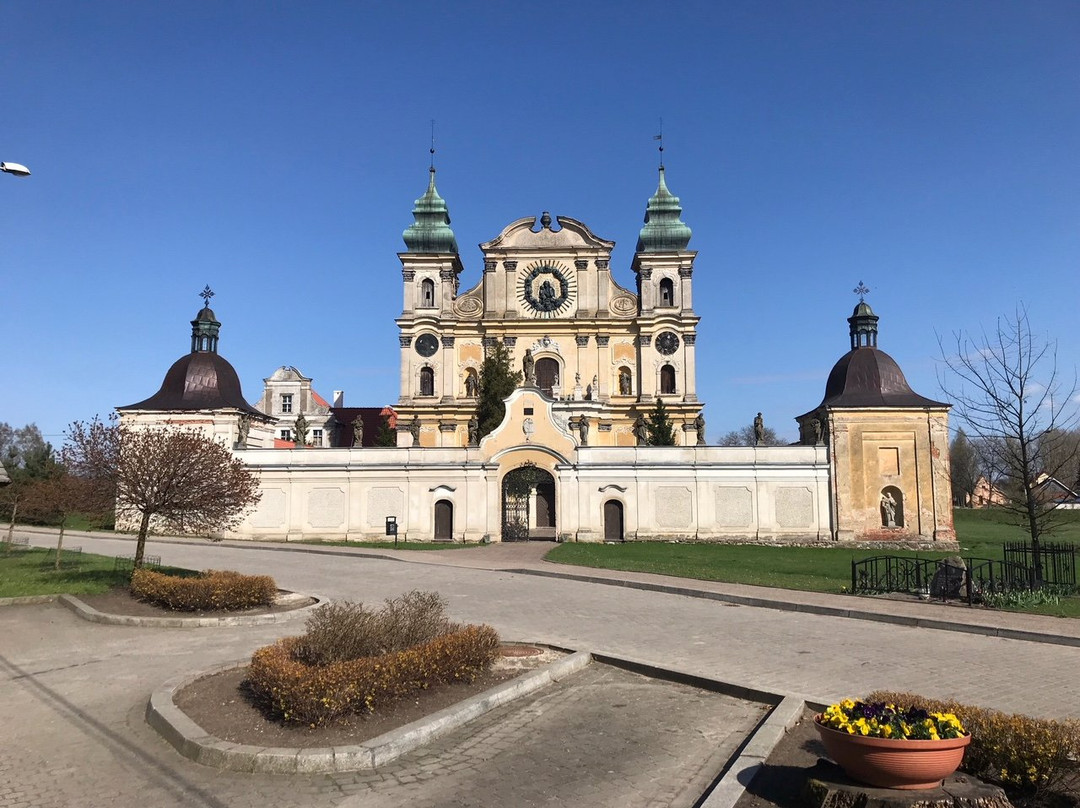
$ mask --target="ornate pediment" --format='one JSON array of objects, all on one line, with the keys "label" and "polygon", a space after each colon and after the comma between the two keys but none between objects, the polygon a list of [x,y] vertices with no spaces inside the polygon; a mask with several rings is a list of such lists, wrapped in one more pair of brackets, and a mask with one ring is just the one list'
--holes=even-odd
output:
[{"label": "ornate pediment", "polygon": [[614,242],[599,238],[584,224],[572,218],[559,216],[554,219],[555,228],[550,216],[545,213],[540,217],[528,217],[517,220],[509,225],[492,241],[481,244],[480,248],[486,252],[490,250],[508,251],[519,250],[573,250],[582,248],[609,251],[613,249]]}]

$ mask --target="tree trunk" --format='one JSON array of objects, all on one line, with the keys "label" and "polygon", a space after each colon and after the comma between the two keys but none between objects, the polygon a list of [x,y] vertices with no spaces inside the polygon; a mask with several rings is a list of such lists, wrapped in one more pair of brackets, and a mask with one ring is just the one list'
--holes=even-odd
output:
[{"label": "tree trunk", "polygon": [[57,545],[56,552],[56,557],[54,565],[54,570],[59,570],[61,565],[61,555],[63,543],[66,519],[61,522]]},{"label": "tree trunk", "polygon": [[144,512],[142,515],[133,565],[135,569],[141,568],[143,563],[145,543],[148,532],[150,517],[149,513]]},{"label": "tree trunk", "polygon": [[13,532],[16,520],[18,508],[18,496],[15,496],[13,502],[11,518],[7,534],[7,538],[5,548],[5,555],[10,554],[13,546]]}]

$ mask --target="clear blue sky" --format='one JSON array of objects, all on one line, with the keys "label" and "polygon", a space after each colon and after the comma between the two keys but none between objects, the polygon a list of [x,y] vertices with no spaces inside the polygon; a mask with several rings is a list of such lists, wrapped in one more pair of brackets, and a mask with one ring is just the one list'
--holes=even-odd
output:
[{"label": "clear blue sky", "polygon": [[695,304],[700,315],[698,381],[712,439],[750,422],[757,410],[785,437],[795,437],[793,417],[818,405],[830,367],[848,348],[847,323],[861,279],[880,318],[880,346],[897,359],[917,393],[937,398],[935,333],[990,326],[1024,299],[1037,330],[1060,340],[1059,361],[1071,373],[1080,358],[1076,334],[1080,243],[1080,8],[1077,2],[577,2],[517,3],[61,2],[8,0],[2,11],[0,159],[29,165],[32,178],[0,175],[5,385],[0,421],[37,424],[58,444],[67,423],[151,396],[171,363],[187,351],[200,289],[210,283],[222,329],[220,351],[237,368],[250,402],[276,367],[295,364],[324,396],[344,388],[348,406],[394,404],[398,391],[401,234],[426,183],[430,120],[436,119],[438,186],[449,206],[470,287],[482,273],[478,245],[514,219],[546,211],[579,219],[617,244],[612,266],[618,282],[633,287],[630,261],[647,199],[657,186],[654,133],[663,117],[669,186],[681,199],[696,251]]}]

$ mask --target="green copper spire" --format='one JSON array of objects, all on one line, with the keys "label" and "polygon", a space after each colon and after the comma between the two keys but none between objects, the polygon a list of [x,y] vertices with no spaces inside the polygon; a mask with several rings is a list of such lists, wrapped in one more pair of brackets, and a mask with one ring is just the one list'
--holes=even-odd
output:
[{"label": "green copper spire", "polygon": [[427,253],[459,253],[453,230],[449,227],[450,219],[445,201],[438,194],[435,184],[435,167],[430,167],[429,185],[423,196],[416,200],[413,212],[415,222],[402,233],[408,252]]},{"label": "green copper spire", "polygon": [[685,250],[691,237],[691,229],[679,219],[682,211],[679,199],[670,192],[666,185],[664,166],[659,167],[659,184],[656,192],[649,200],[645,216],[645,225],[640,231],[636,251],[648,253]]}]

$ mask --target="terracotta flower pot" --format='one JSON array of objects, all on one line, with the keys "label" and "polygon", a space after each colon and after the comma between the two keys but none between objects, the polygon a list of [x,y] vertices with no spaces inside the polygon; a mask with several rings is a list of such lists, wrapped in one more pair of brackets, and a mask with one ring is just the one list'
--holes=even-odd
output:
[{"label": "terracotta flower pot", "polygon": [[960,738],[937,740],[915,740],[868,737],[850,734],[824,726],[815,719],[815,724],[828,754],[853,779],[878,787],[909,790],[935,788],[961,764],[965,750],[971,739],[970,734]]}]

